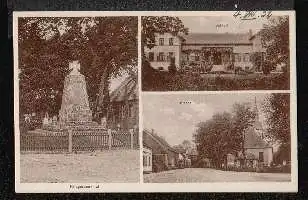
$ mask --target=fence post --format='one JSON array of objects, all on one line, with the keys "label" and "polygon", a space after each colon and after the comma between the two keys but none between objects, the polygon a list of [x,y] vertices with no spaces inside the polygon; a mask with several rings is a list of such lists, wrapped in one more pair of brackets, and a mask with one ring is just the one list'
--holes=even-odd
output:
[{"label": "fence post", "polygon": [[107,130],[108,134],[108,146],[109,150],[111,150],[112,142],[112,136],[111,129],[109,129]]},{"label": "fence post", "polygon": [[133,142],[134,144],[133,137],[134,133],[133,129],[128,130],[130,131],[130,144],[132,150],[133,148]]},{"label": "fence post", "polygon": [[72,130],[70,129],[68,129],[69,139],[69,153],[72,153]]}]

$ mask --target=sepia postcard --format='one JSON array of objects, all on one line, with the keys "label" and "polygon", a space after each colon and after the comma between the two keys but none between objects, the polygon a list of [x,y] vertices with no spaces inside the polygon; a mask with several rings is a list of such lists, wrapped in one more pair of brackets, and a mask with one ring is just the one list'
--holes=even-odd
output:
[{"label": "sepia postcard", "polygon": [[41,12],[13,12],[14,68],[15,180],[15,191],[19,193],[40,193],[121,192],[297,192],[296,66],[295,59],[295,11],[210,11],[204,12],[96,11],[87,12],[45,11]]},{"label": "sepia postcard", "polygon": [[290,20],[288,15],[280,15],[274,16],[271,11],[265,11],[263,12],[235,12],[231,15],[207,16],[177,16],[176,18],[172,16],[145,16],[141,18],[142,26],[142,87],[143,91],[186,91],[255,90],[289,90],[290,76]]}]

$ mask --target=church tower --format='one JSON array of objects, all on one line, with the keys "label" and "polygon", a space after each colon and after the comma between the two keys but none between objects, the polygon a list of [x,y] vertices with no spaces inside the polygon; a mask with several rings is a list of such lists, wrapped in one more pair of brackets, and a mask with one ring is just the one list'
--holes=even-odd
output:
[{"label": "church tower", "polygon": [[259,112],[257,104],[257,98],[255,97],[254,105],[254,109],[255,117],[253,125],[254,129],[254,130],[257,134],[263,141],[264,138],[264,131],[263,129],[261,121],[260,123]]}]

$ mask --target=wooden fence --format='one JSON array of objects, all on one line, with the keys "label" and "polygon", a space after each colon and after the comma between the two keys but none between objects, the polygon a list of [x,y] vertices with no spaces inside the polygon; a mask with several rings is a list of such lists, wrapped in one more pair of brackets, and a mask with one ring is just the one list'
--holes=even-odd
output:
[{"label": "wooden fence", "polygon": [[53,132],[40,130],[38,131],[29,131],[28,133],[21,135],[20,140],[20,147],[21,151],[29,151],[48,152],[46,151],[55,152],[67,152],[84,151],[88,151],[114,149],[130,149],[137,148],[136,139],[137,138],[133,135],[137,135],[133,129],[126,131],[113,131],[109,129],[107,130],[70,130],[59,132]]}]

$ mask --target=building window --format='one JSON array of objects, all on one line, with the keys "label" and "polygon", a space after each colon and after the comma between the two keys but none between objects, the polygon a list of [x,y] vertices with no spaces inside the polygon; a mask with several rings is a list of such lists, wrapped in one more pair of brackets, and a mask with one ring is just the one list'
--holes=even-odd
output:
[{"label": "building window", "polygon": [[125,117],[126,112],[126,108],[125,104],[122,104],[121,109],[121,116],[123,120]]},{"label": "building window", "polygon": [[159,54],[157,58],[157,61],[164,61],[165,60],[165,56],[163,52],[159,52]]},{"label": "building window", "polygon": [[145,156],[143,156],[143,166],[147,166],[147,157]]},{"label": "building window", "polygon": [[189,61],[195,61],[195,55],[191,54],[189,56]]},{"label": "building window", "polygon": [[174,38],[169,38],[169,45],[174,45]]},{"label": "building window", "polygon": [[241,55],[240,54],[236,54],[234,55],[235,61],[236,62],[241,62]]},{"label": "building window", "polygon": [[150,62],[154,61],[154,52],[149,52],[149,60]]},{"label": "building window", "polygon": [[134,115],[134,111],[133,106],[131,103],[129,106],[129,116],[131,119]]},{"label": "building window", "polygon": [[249,62],[249,54],[245,53],[244,55],[243,53],[243,62]]},{"label": "building window", "polygon": [[195,61],[199,61],[200,59],[199,55],[197,53],[195,56]]},{"label": "building window", "polygon": [[263,152],[259,152],[259,162],[264,162],[264,153]]},{"label": "building window", "polygon": [[170,59],[174,57],[174,53],[173,52],[169,52],[168,55],[168,59],[167,57],[168,61],[172,60]]},{"label": "building window", "polygon": [[159,38],[159,45],[163,46],[164,44],[164,38]]}]

